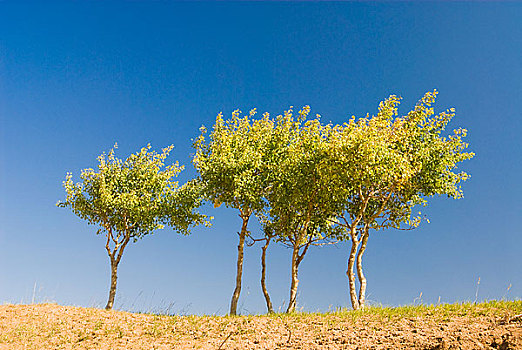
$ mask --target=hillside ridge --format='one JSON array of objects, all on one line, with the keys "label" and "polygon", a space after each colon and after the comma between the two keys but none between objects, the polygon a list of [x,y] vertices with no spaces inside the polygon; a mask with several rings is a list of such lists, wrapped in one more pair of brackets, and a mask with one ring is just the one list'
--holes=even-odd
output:
[{"label": "hillside ridge", "polygon": [[460,349],[522,349],[522,300],[510,301],[493,301],[476,304],[468,303],[434,305],[406,306],[393,308],[373,307],[357,311],[342,310],[328,313],[305,313],[235,316],[172,316],[136,313],[51,304],[16,305],[9,304],[0,305],[0,349],[239,349]]}]

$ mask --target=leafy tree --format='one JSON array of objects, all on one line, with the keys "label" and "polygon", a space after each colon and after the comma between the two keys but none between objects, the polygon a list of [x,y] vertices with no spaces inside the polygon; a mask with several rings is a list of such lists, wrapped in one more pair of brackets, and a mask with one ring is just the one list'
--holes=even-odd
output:
[{"label": "leafy tree", "polygon": [[[269,206],[268,214],[269,218],[264,224],[265,232],[269,233],[266,237],[266,245],[263,249],[263,258],[271,238],[283,244],[292,249],[290,295],[286,312],[295,311],[298,282],[298,268],[310,246],[320,244],[327,238],[335,236],[338,232],[329,219],[335,216],[340,209],[340,203],[333,198],[329,187],[331,167],[328,167],[328,156],[329,138],[334,129],[329,125],[323,126],[318,118],[306,120],[311,109],[306,105],[299,113],[297,117],[293,116],[291,109],[277,119],[273,136],[278,147],[272,149],[277,151],[272,155],[272,160],[269,164],[270,184],[266,193]],[[264,277],[263,273],[262,286]]]},{"label": "leafy tree", "polygon": [[207,140],[206,136],[207,130],[202,126],[201,134],[193,144],[196,151],[193,162],[203,184],[206,198],[213,202],[215,207],[225,204],[225,206],[237,209],[242,220],[242,225],[239,234],[238,254],[236,268],[236,282],[230,306],[230,314],[235,315],[241,290],[245,240],[249,234],[248,229],[248,223],[252,215],[262,211],[265,206],[264,196],[267,183],[266,164],[266,156],[269,151],[273,123],[266,113],[263,118],[255,120],[256,109],[252,109],[248,115],[242,116],[239,110],[234,111],[230,119],[224,120],[222,114],[218,115],[212,131]]},{"label": "leafy tree", "polygon": [[[470,177],[464,172],[454,172],[459,162],[473,158],[474,154],[464,152],[467,145],[462,139],[466,134],[466,129],[458,129],[446,138],[441,134],[454,115],[454,108],[435,115],[432,105],[435,101],[437,91],[426,93],[413,110],[405,116],[398,117],[397,109],[401,99],[393,95],[380,104],[378,115],[371,117],[367,116],[356,121],[354,117],[341,128],[330,145],[332,172],[336,174],[332,182],[336,194],[342,197],[345,202],[344,210],[337,217],[336,222],[347,232],[344,238],[352,241],[347,272],[351,302],[354,309],[364,308],[367,282],[362,269],[362,257],[366,249],[370,231],[391,228],[413,228],[419,225],[422,217],[412,215],[413,207],[419,204],[427,206],[427,199],[435,195],[446,195],[452,198],[462,198],[462,191],[458,183]],[[360,288],[357,296],[354,268],[356,266]]]},{"label": "leafy tree", "polygon": [[111,284],[106,310],[113,307],[116,292],[117,270],[125,248],[130,241],[135,242],[157,229],[162,229],[167,224],[183,234],[189,234],[191,226],[203,223],[208,224],[206,217],[194,210],[201,204],[198,182],[191,181],[180,187],[174,179],[184,168],[177,163],[164,167],[164,162],[173,146],[165,148],[161,154],[151,151],[150,144],[124,160],[115,157],[115,146],[107,155],[104,153],[98,157],[98,171],[89,168],[82,171],[80,177],[82,181],[74,183],[71,172],[67,174],[64,184],[67,196],[65,202],[58,202],[57,206],[70,208],[76,215],[92,224],[100,227],[96,233],[106,235],[106,249],[111,263]]}]

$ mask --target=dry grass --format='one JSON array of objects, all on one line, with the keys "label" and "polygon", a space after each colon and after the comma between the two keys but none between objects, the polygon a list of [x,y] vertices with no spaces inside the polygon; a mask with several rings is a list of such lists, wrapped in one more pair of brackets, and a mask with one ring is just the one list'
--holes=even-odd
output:
[{"label": "dry grass", "polygon": [[470,303],[432,306],[410,306],[394,308],[373,307],[362,311],[339,311],[328,313],[315,313],[277,314],[266,316],[162,316],[47,304],[27,305],[0,305],[0,349],[282,349],[514,349],[522,349],[522,319],[514,317],[522,313],[522,301],[492,301],[475,305]]}]

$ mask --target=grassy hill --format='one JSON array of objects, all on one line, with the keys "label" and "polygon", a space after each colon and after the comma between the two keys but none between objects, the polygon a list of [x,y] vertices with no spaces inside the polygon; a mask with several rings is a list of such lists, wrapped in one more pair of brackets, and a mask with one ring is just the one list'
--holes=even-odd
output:
[{"label": "grassy hill", "polygon": [[238,349],[460,349],[522,349],[522,301],[492,301],[474,305],[470,303],[429,306],[409,306],[393,308],[371,307],[361,311],[342,311],[326,313],[306,313],[240,316],[169,316],[142,314],[49,304],[19,305],[0,305],[0,349]]}]

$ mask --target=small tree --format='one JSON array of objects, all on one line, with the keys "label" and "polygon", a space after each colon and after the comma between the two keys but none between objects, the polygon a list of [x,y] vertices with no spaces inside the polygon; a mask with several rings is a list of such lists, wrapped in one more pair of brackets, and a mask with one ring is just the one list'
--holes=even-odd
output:
[{"label": "small tree", "polygon": [[201,134],[193,144],[196,151],[193,162],[203,184],[206,198],[213,202],[215,207],[224,204],[228,207],[237,209],[242,222],[239,238],[236,272],[236,282],[231,301],[230,310],[231,315],[237,314],[237,306],[241,290],[245,240],[248,234],[248,223],[252,215],[263,210],[267,176],[265,160],[270,143],[273,124],[266,113],[262,119],[253,120],[256,110],[252,109],[249,114],[242,117],[239,110],[234,111],[231,118],[225,121],[220,113],[207,141],[205,137],[206,129],[202,126]]},{"label": "small tree", "polygon": [[173,146],[165,148],[160,155],[151,150],[150,144],[124,160],[118,159],[115,155],[116,146],[107,154],[103,154],[98,157],[98,170],[86,169],[82,171],[80,177],[82,181],[77,183],[73,182],[71,173],[67,174],[64,184],[67,195],[65,202],[58,202],[57,206],[70,208],[76,215],[94,225],[101,226],[96,233],[106,235],[106,249],[109,256],[111,268],[111,281],[108,301],[105,309],[111,309],[114,304],[117,281],[117,270],[125,248],[131,240],[135,242],[157,229],[161,229],[168,225],[183,234],[189,234],[191,226],[203,223],[208,224],[205,216],[194,211],[201,203],[197,181],[191,181],[180,187],[174,179],[184,168],[177,163],[164,167],[164,162]]},{"label": "small tree", "polygon": [[[291,279],[289,301],[286,312],[293,312],[296,308],[298,281],[298,269],[310,246],[319,244],[327,238],[335,236],[337,232],[329,220],[339,211],[340,205],[330,191],[331,169],[327,165],[330,136],[334,129],[329,125],[322,125],[318,117],[314,119],[306,120],[311,109],[306,105],[295,119],[291,110],[286,111],[284,115],[278,117],[274,133],[276,148],[270,164],[270,184],[267,196],[269,207],[269,220],[264,222],[265,232],[272,233],[266,236],[266,244],[263,250],[263,259],[268,245],[273,234],[275,241],[283,244],[292,249],[291,266]],[[262,274],[263,291],[266,297],[264,282],[264,274]],[[263,272],[265,263],[262,258]]]},{"label": "small tree", "polygon": [[[334,183],[337,188],[333,191],[344,196],[345,207],[337,219],[338,224],[347,231],[345,238],[352,242],[348,260],[348,275],[350,298],[353,309],[363,308],[365,303],[365,294],[367,282],[362,269],[362,257],[366,249],[370,231],[391,228],[399,229],[405,224],[410,228],[417,227],[421,220],[421,216],[412,216],[413,207],[419,204],[426,205],[428,197],[444,194],[452,198],[460,198],[463,194],[458,182],[468,179],[466,172],[453,173],[459,162],[472,158],[474,154],[463,151],[468,145],[461,140],[467,134],[465,129],[454,130],[453,134],[446,138],[440,135],[454,115],[453,108],[435,116],[432,106],[438,92],[426,93],[414,110],[402,117],[397,117],[397,108],[400,102],[399,97],[391,96],[380,104],[377,116],[362,118],[357,121],[353,118],[338,131],[335,142],[331,143],[331,163],[339,181]],[[354,269],[355,265],[360,287],[357,295]]]},{"label": "small tree", "polygon": [[270,229],[265,228],[264,230],[265,236],[260,240],[265,242],[263,246],[262,245],[261,264],[262,267],[261,272],[260,283],[267,307],[267,311],[269,314],[274,313],[273,305],[266,285],[266,258],[267,250],[271,241],[274,237],[274,233],[269,230]]}]

